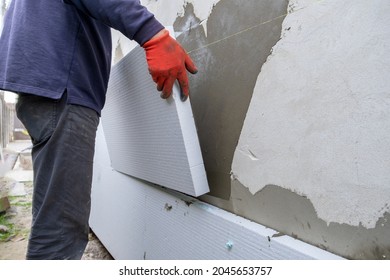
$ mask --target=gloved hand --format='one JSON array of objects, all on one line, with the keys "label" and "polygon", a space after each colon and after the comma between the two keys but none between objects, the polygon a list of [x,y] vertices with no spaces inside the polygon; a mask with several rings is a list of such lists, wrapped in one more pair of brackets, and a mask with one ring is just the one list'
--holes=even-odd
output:
[{"label": "gloved hand", "polygon": [[180,44],[170,36],[168,30],[163,30],[161,33],[154,37],[143,45],[146,55],[149,71],[154,82],[157,83],[157,90],[162,92],[161,97],[165,99],[171,95],[174,82],[178,80],[181,90],[181,100],[185,101],[189,95],[189,85],[187,73],[187,70],[194,75],[197,71],[197,68],[189,56]]}]

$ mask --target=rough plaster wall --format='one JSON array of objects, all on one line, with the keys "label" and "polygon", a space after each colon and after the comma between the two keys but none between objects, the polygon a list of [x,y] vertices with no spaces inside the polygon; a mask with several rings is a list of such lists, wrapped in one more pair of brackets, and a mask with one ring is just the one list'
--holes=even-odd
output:
[{"label": "rough plaster wall", "polygon": [[306,197],[298,194],[283,187],[272,185],[268,185],[254,195],[238,181],[233,181],[231,201],[234,206],[232,212],[238,215],[242,216],[279,231],[281,235],[288,235],[347,258],[354,259],[390,259],[390,242],[389,238],[390,228],[390,213],[385,213],[377,222],[375,227],[368,229],[361,225],[357,226],[324,221],[318,217],[311,201]]},{"label": "rough plaster wall", "polygon": [[[230,174],[234,151],[236,147],[258,74],[269,53],[280,37],[282,20],[286,11],[286,0],[280,0],[276,1],[268,0],[261,1],[249,0],[222,0],[215,5],[207,21],[207,35],[202,27],[195,27],[202,19],[197,19],[192,5],[187,5],[185,15],[177,19],[174,24],[175,30],[184,32],[178,38],[189,52],[199,67],[199,73],[191,78],[191,98],[195,119],[198,126],[198,132],[211,191],[210,195],[229,200],[231,189]],[[188,22],[192,23],[193,28],[187,30]]]},{"label": "rough plaster wall", "polygon": [[[207,33],[207,20],[210,15],[215,4],[221,0],[204,0],[200,1],[192,0],[178,0],[174,1],[170,0],[141,0],[141,3],[147,7],[149,11],[155,14],[156,18],[165,26],[172,26],[177,18],[184,15],[186,6],[189,4],[194,4],[194,14],[200,19],[200,24]],[[129,42],[129,40],[118,32],[113,31],[113,42],[114,46],[113,59],[113,63],[117,62],[133,49],[137,45],[133,42]],[[185,29],[191,29],[193,25],[189,22]]]},{"label": "rough plaster wall", "polygon": [[[273,47],[273,51],[261,69],[232,164],[233,177],[237,180],[232,195],[233,207],[235,211],[289,233],[299,231],[298,237],[352,258],[389,258],[390,244],[390,230],[388,218],[390,206],[390,102],[389,88],[390,58],[387,53],[390,48],[390,27],[388,23],[390,4],[385,0],[366,1],[362,0],[339,1],[333,0],[308,0],[304,1],[292,0],[289,4],[289,15],[284,19],[282,39]],[[277,221],[284,216],[289,216],[287,199],[276,199],[275,187],[282,198],[280,189],[308,200],[310,206],[294,210],[296,216],[283,225]],[[318,216],[317,225],[321,224],[321,238],[317,239],[313,236],[313,231],[306,226],[306,232],[299,229],[308,214]],[[269,198],[278,206],[265,206],[264,196]],[[300,200],[289,197],[296,207]],[[274,214],[273,220],[266,216]],[[251,195],[245,194],[245,187]],[[356,236],[363,236],[364,242]]]},{"label": "rough plaster wall", "polygon": [[[283,37],[274,48],[258,79],[254,94],[245,122],[233,164],[234,176],[254,194],[269,184],[279,185],[307,196],[313,203],[319,216],[327,221],[372,227],[389,207],[390,189],[390,97],[389,93],[390,81],[387,77],[390,71],[390,58],[387,53],[390,48],[390,28],[387,23],[390,6],[387,1],[313,1],[313,4],[298,12],[290,14],[285,20]],[[302,4],[295,1],[297,8]]]},{"label": "rough plaster wall", "polygon": [[[172,25],[177,17],[181,17],[185,14],[185,10],[188,4],[192,5],[194,9],[194,15],[200,20],[200,24],[204,29],[204,30],[207,35],[207,22],[210,15],[212,11],[214,6],[222,0],[204,0],[200,1],[196,0],[179,0],[175,1],[167,0],[142,0],[141,3],[148,7],[149,10],[154,13],[161,23],[165,25]],[[191,22],[189,21],[185,29],[188,30],[192,28]]]}]

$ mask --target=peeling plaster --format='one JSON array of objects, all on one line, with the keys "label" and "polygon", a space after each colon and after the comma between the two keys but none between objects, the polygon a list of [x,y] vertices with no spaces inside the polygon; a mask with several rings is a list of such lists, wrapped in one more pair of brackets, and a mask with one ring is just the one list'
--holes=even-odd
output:
[{"label": "peeling plaster", "polygon": [[[212,12],[213,8],[220,0],[204,0],[200,1],[192,0],[179,0],[175,1],[169,0],[144,0],[140,2],[149,9],[149,11],[153,13],[158,20],[165,26],[172,26],[177,19],[184,16],[187,6],[191,5],[194,15],[198,19],[195,24],[192,20],[187,21],[181,30],[174,35],[177,37],[183,32],[201,25],[207,37],[207,22],[209,17]],[[118,31],[112,29],[113,53],[113,65],[130,52],[133,48],[137,46],[136,42],[131,41]]]},{"label": "peeling plaster", "polygon": [[195,16],[200,19],[200,24],[204,29],[205,33],[207,37],[207,21],[214,7],[221,0],[204,0],[200,1],[194,0],[179,0],[175,1],[169,0],[144,0],[140,2],[147,7],[151,12],[155,14],[157,19],[158,19],[165,25],[172,25],[176,18],[184,15],[185,11],[185,7],[189,4],[193,4],[194,12]]},{"label": "peeling plaster", "polygon": [[119,32],[120,31],[112,30],[112,40],[113,44],[112,53],[112,65],[116,64],[118,62],[126,55],[138,45],[135,41],[130,40]]},{"label": "peeling plaster", "polygon": [[288,14],[283,23],[282,39],[273,47],[273,51],[261,69],[232,164],[233,177],[240,181],[254,195],[269,185],[277,185],[310,199],[318,216],[328,224],[335,223],[374,228],[383,215],[389,212],[390,188],[390,108],[389,88],[390,58],[387,53],[390,48],[390,28],[388,24],[390,6],[386,0],[367,1],[363,0],[341,2],[329,0],[290,1]]},{"label": "peeling plaster", "polygon": [[279,236],[288,235],[306,242],[349,259],[367,259],[386,260],[390,259],[390,240],[389,236],[390,228],[390,212],[388,208],[379,218],[374,227],[367,229],[362,225],[352,226],[345,223],[328,222],[318,217],[315,209],[312,203],[307,197],[299,195],[283,187],[272,185],[268,185],[254,195],[250,193],[248,189],[237,181],[233,181],[231,201],[234,213],[279,231],[279,235],[274,235],[270,240]]}]

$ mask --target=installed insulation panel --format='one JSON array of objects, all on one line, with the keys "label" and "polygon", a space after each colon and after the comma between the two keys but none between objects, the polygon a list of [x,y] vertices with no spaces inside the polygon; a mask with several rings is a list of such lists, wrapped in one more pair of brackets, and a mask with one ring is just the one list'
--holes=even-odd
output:
[{"label": "installed insulation panel", "polygon": [[207,193],[209,189],[191,106],[189,98],[183,103],[180,99],[180,90],[178,86],[174,86],[172,97],[166,100],[160,98],[160,94],[148,71],[144,50],[138,46],[112,68],[108,89],[106,105],[102,113],[102,121],[108,146],[112,167],[118,171],[150,182],[194,196],[198,196]]},{"label": "installed insulation panel", "polygon": [[115,259],[121,260],[138,259],[169,259],[173,260],[204,259],[258,260],[264,259],[340,259],[340,257],[285,235],[281,236],[278,232],[193,198],[180,193],[162,188],[141,180],[120,173],[112,169],[109,163],[109,156],[102,127],[100,125],[97,136],[92,195],[92,207],[90,221],[90,225],[93,231]]}]

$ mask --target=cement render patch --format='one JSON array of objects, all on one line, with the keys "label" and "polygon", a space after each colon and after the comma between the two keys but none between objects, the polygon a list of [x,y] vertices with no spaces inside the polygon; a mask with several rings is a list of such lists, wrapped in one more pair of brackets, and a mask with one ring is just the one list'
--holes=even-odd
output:
[{"label": "cement render patch", "polygon": [[279,231],[281,235],[285,234],[349,259],[359,259],[390,260],[390,212],[388,211],[377,220],[375,228],[367,229],[361,225],[357,226],[352,226],[347,224],[329,223],[319,218],[311,202],[307,197],[299,195],[282,187],[273,185],[268,185],[253,196],[248,189],[237,181],[233,182],[231,202],[235,213],[239,215]]},{"label": "cement render patch", "polygon": [[201,23],[205,20],[197,17],[192,4],[187,4],[184,15],[177,18],[174,24],[175,32],[182,32],[178,39],[189,53],[200,70],[196,75],[190,77],[191,91],[191,101],[210,188],[210,194],[219,198],[228,199],[230,195],[230,174],[234,151],[236,147],[258,75],[272,48],[280,38],[283,18],[287,10],[287,2],[283,0],[266,0],[262,1],[252,0],[239,0],[235,1],[220,1],[214,6],[210,15],[207,19],[207,35]]},{"label": "cement render patch", "polygon": [[390,30],[387,20],[390,8],[386,1],[376,0],[369,3],[363,0],[341,2],[325,0],[296,1],[291,0],[289,5],[292,10],[284,19],[282,37],[274,47],[258,78],[233,160],[232,171],[235,177],[254,194],[267,185],[278,185],[309,198],[319,217],[327,222],[374,228],[377,220],[385,214],[390,195],[390,139],[388,131],[390,127],[389,100],[388,90],[390,86],[388,77],[390,60],[385,50],[390,42]]}]

